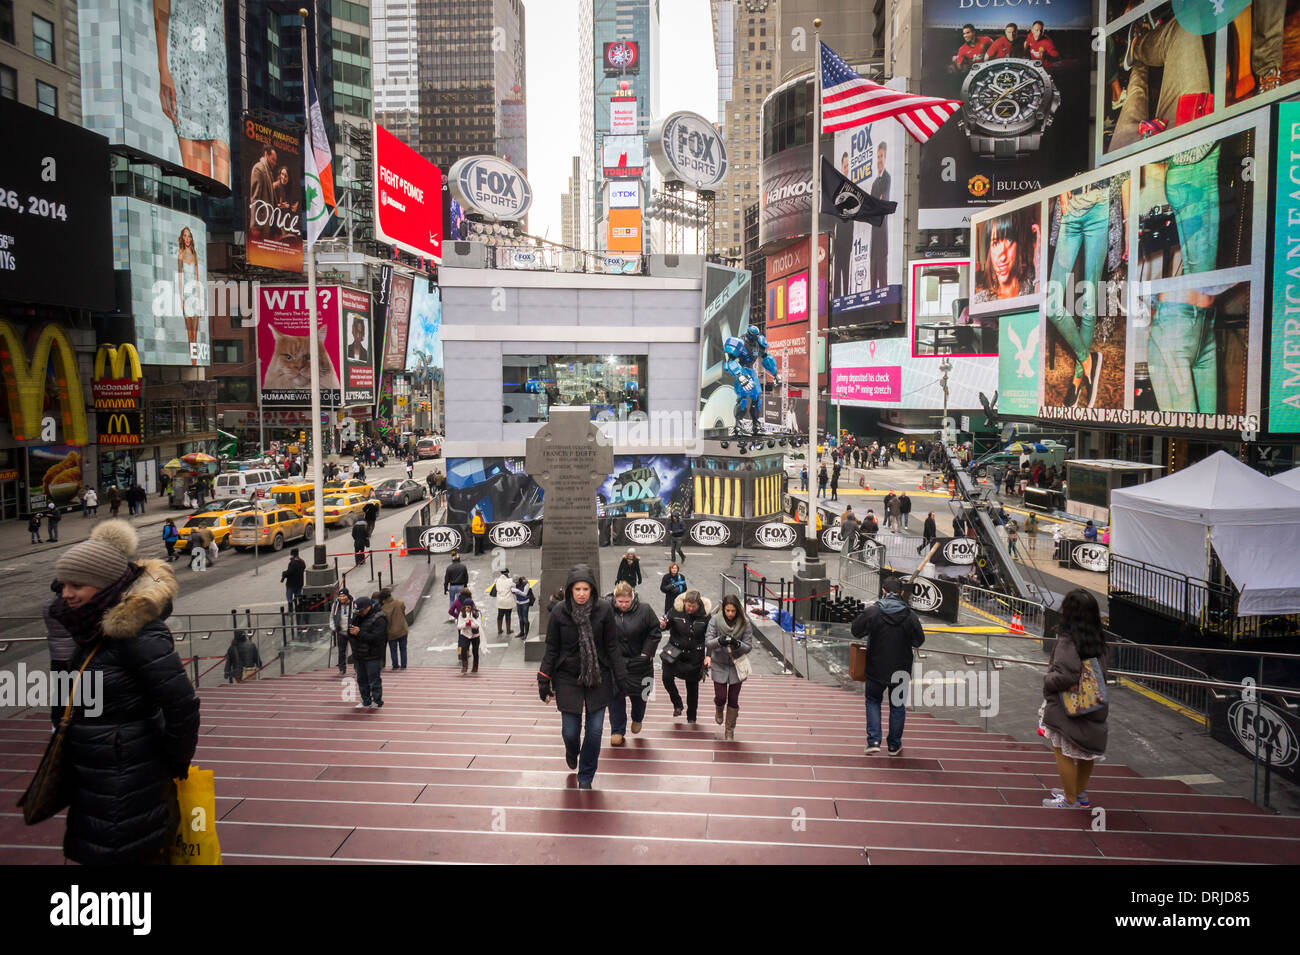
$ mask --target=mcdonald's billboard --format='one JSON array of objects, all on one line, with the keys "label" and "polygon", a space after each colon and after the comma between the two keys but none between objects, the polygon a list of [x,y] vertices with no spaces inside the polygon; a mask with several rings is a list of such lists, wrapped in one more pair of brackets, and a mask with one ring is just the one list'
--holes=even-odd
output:
[{"label": "mcdonald's billboard", "polygon": [[53,390],[53,403],[57,403],[59,410],[57,421],[61,424],[66,446],[82,446],[88,443],[85,402],[75,352],[65,330],[54,324],[43,326],[30,350],[25,346],[23,335],[9,322],[0,320],[0,377],[4,382],[13,437],[19,442],[54,440],[52,423],[47,430],[45,409],[47,394]]},{"label": "mcdonald's billboard", "polygon": [[98,426],[98,442],[100,446],[140,446],[143,442],[143,413],[138,411],[124,411],[104,412],[97,412]]},{"label": "mcdonald's billboard", "polygon": [[[142,371],[138,352],[133,344],[127,343],[120,346],[100,345],[95,358],[92,388],[94,407],[95,411],[128,410],[138,410],[142,394]],[[109,376],[104,376],[107,369]]]}]

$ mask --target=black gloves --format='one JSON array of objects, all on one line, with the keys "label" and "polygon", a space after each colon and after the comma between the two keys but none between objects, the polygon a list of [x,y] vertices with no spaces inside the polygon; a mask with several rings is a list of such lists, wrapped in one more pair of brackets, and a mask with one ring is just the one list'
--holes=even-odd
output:
[{"label": "black gloves", "polygon": [[553,695],[552,684],[550,678],[543,674],[539,673],[537,677],[539,696],[542,702],[548,702]]}]

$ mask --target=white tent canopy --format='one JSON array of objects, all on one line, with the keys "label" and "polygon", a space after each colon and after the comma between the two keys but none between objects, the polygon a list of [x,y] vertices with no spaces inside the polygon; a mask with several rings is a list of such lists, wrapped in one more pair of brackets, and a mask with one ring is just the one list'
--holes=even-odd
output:
[{"label": "white tent canopy", "polygon": [[1288,487],[1300,491],[1300,466],[1288,471],[1274,476],[1272,479]]},{"label": "white tent canopy", "polygon": [[[1300,612],[1300,490],[1261,474],[1221,450],[1201,462],[1163,478],[1130,488],[1111,492],[1111,550],[1114,555],[1179,573],[1193,580],[1207,579],[1210,545],[1241,593],[1237,615],[1248,616]],[[1187,612],[1196,612],[1200,607],[1184,607]]]}]

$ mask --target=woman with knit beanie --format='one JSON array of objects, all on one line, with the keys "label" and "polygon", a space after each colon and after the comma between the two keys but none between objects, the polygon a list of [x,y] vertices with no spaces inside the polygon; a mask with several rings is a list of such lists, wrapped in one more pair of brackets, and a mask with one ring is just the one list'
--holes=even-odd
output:
[{"label": "woman with knit beanie", "polygon": [[162,620],[169,615],[179,587],[165,560],[137,558],[138,536],[128,521],[109,519],[94,529],[90,538],[69,548],[55,565],[62,594],[50,608],[50,615],[68,629],[77,647],[68,666],[75,670],[86,664],[79,695],[87,705],[74,707],[66,743],[63,772],[70,802],[63,848],[66,858],[82,864],[133,864],[163,862],[180,823],[174,778],[185,778],[197,745],[200,705]]},{"label": "woman with knit beanie", "polygon": [[732,593],[723,598],[720,614],[710,617],[706,637],[706,648],[710,656],[710,669],[715,691],[715,722],[721,725],[725,722],[724,740],[733,740],[739,711],[738,702],[743,680],[739,661],[752,651],[753,644],[751,627],[739,598]]},{"label": "woman with knit beanie", "polygon": [[[611,608],[607,602],[597,598],[597,580],[589,566],[580,563],[571,570],[565,587],[563,600],[555,604],[550,612],[545,653],[538,675],[539,696],[544,704],[554,698],[562,716],[562,731],[568,768],[577,771],[579,789],[592,789],[604,727],[605,711],[615,695],[626,683],[626,669]],[[583,716],[586,709],[585,734]]]}]

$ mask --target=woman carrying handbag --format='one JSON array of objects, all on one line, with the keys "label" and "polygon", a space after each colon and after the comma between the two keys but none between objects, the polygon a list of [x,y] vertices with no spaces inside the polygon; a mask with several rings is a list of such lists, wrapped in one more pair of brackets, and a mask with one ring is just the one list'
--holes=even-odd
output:
[{"label": "woman carrying handbag", "polygon": [[725,722],[724,740],[733,740],[739,711],[739,698],[742,684],[753,673],[749,655],[753,647],[752,631],[740,600],[735,594],[729,594],[723,598],[720,613],[710,618],[706,635],[706,648],[710,657],[710,670],[715,690],[715,722],[721,725]]},{"label": "woman carrying handbag", "polygon": [[698,709],[699,686],[709,661],[705,651],[705,641],[711,605],[697,590],[689,590],[675,599],[672,612],[661,620],[661,627],[669,632],[668,643],[659,657],[664,664],[662,682],[674,707],[674,718],[683,713],[683,701],[676,685],[676,679],[681,678],[686,686],[685,711],[688,725],[695,723]]},{"label": "woman carrying handbag", "polygon": [[186,779],[198,739],[199,703],[164,623],[179,588],[165,560],[137,559],[137,532],[124,520],[108,520],[94,530],[89,539],[70,547],[55,565],[63,593],[51,608],[51,615],[68,629],[78,647],[70,666],[82,671],[73,703],[22,802],[27,822],[38,822],[68,805],[64,849],[66,858],[85,865],[163,863],[178,830],[179,816],[175,779]]}]

